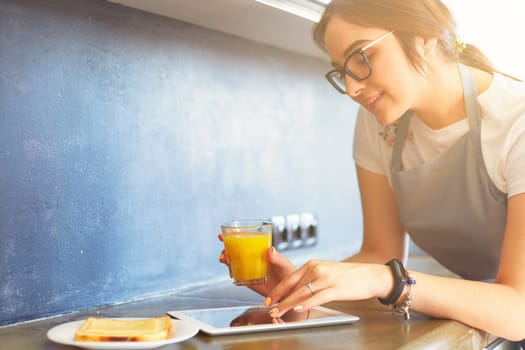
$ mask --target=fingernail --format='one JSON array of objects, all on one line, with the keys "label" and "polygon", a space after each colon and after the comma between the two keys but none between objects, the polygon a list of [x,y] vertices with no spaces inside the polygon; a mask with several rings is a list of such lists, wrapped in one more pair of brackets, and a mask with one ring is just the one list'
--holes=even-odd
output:
[{"label": "fingernail", "polygon": [[275,247],[271,246],[273,247],[270,249],[272,249],[271,253],[273,254],[271,255],[276,255],[276,251]]},{"label": "fingernail", "polygon": [[298,305],[294,307],[293,310],[293,311],[298,312],[303,310],[303,306],[302,305]]},{"label": "fingernail", "polygon": [[272,317],[276,317],[279,312],[279,309],[277,308],[273,308],[269,311],[269,315]]},{"label": "fingernail", "polygon": [[271,305],[271,299],[272,298],[268,297],[264,300],[264,305],[268,307],[269,306]]}]

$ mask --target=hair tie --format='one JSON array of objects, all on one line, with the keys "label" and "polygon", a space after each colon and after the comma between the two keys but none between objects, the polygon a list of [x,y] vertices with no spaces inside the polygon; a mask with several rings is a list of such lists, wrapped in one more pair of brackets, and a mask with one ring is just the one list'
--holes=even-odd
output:
[{"label": "hair tie", "polygon": [[462,41],[462,40],[458,38],[454,38],[452,41],[453,47],[457,54],[461,55],[466,48],[466,43]]}]

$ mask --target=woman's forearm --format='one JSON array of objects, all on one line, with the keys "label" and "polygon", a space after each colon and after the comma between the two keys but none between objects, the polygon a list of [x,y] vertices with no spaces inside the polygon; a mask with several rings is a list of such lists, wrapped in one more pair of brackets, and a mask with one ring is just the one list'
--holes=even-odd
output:
[{"label": "woman's forearm", "polygon": [[525,295],[520,294],[510,286],[495,283],[474,281],[430,275],[411,271],[417,282],[413,291],[412,310],[434,317],[458,320],[470,326],[477,328],[513,341],[525,339]]}]

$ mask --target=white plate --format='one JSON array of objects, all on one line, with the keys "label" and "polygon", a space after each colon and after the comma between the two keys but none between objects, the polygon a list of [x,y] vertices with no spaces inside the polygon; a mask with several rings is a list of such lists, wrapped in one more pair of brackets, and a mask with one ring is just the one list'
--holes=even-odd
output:
[{"label": "white plate", "polygon": [[[98,342],[74,341],[74,334],[85,320],[68,322],[51,328],[47,333],[48,339],[54,342],[66,345],[76,346],[86,349],[151,349],[186,340],[198,333],[199,327],[192,322],[172,319],[172,330],[166,340],[154,341],[124,342]],[[133,319],[131,318],[120,318],[123,319]]]}]

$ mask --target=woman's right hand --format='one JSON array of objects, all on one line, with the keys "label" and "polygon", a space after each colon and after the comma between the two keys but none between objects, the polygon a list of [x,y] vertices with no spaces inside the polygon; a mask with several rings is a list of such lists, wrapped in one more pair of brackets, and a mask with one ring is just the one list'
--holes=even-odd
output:
[{"label": "woman's right hand", "polygon": [[[249,288],[266,297],[270,291],[283,279],[294,271],[295,271],[295,267],[288,258],[278,252],[274,247],[270,247],[266,252],[270,266],[270,278],[265,284],[257,284],[249,286]],[[219,262],[223,263],[229,268],[229,262],[224,250],[220,253]],[[223,242],[223,236],[219,233],[218,239]]]}]

